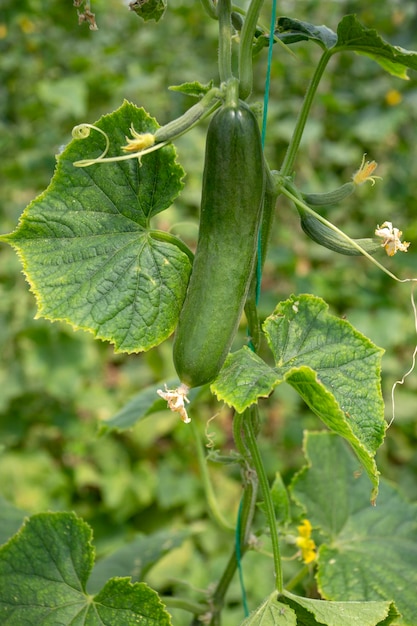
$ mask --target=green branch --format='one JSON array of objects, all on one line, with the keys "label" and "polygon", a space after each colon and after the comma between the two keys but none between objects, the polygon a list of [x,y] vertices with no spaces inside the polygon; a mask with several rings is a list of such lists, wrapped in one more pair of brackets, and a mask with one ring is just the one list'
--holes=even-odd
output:
[{"label": "green branch", "polygon": [[251,0],[242,29],[240,38],[239,55],[239,69],[240,91],[240,97],[244,100],[248,98],[252,91],[253,81],[253,64],[252,53],[253,41],[258,21],[259,16],[264,0]]},{"label": "green branch", "polygon": [[216,8],[212,0],[201,0],[204,9],[209,16],[214,19],[217,19],[217,15]]},{"label": "green branch", "polygon": [[294,164],[304,130],[316,92],[323,74],[332,54],[328,49],[323,54],[316,68],[305,95],[302,107],[299,113],[294,131],[283,162],[280,172],[282,176],[292,176]]},{"label": "green branch", "polygon": [[219,74],[221,83],[225,83],[233,77],[232,68],[232,34],[231,11],[231,0],[219,0],[218,5],[219,31]]},{"label": "green branch", "polygon": [[191,427],[196,447],[197,457],[204,489],[210,513],[213,519],[217,522],[219,526],[229,531],[234,531],[234,526],[225,519],[219,509],[207,467],[207,461],[205,457],[200,434],[194,420],[191,420]]},{"label": "green branch", "polygon": [[283,582],[282,567],[277,527],[274,508],[268,481],[256,439],[253,422],[258,420],[258,407],[255,405],[246,411],[246,418],[243,423],[246,442],[247,447],[251,454],[253,465],[256,471],[264,499],[264,504],[271,537],[274,565],[276,580],[276,589],[280,594],[283,589]]}]

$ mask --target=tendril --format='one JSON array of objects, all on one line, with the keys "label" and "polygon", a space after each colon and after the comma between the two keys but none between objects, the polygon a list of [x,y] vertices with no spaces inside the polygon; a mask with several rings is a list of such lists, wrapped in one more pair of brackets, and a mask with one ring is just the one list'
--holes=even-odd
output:
[{"label": "tendril", "polygon": [[74,165],[79,166],[87,166],[97,162],[103,160],[108,151],[110,146],[110,142],[107,134],[103,130],[96,126],[86,123],[75,126],[72,130],[72,135],[74,139],[84,139],[90,136],[91,129],[98,131],[105,137],[106,142],[106,146],[104,150],[100,156],[94,159],[89,159],[75,162]]},{"label": "tendril", "polygon": [[[414,371],[416,363],[417,353],[417,345],[416,345],[413,352],[412,357],[412,362],[410,367],[400,380],[395,381],[391,389],[391,394],[392,416],[387,428],[390,428],[395,419],[395,393],[397,385],[404,385],[406,378]],[[413,284],[411,290],[411,304],[413,312],[414,322],[416,332],[417,334],[417,311],[416,304],[414,298],[414,294],[415,284]]]},{"label": "tendril", "polygon": [[[87,167],[95,164],[115,162],[128,160],[134,158],[138,158],[140,160],[143,155],[150,153],[163,147],[169,143],[168,141],[157,143],[147,148],[138,150],[132,153],[111,157],[105,158],[110,146],[110,141],[108,135],[101,129],[96,126],[89,124],[81,124],[74,127],[72,131],[73,138],[78,139],[85,139],[90,135],[91,129],[98,131],[105,137],[106,143],[106,147],[100,156],[93,159],[85,159],[73,162],[73,165],[77,167]],[[149,139],[152,134],[145,134],[144,136],[147,140],[149,146]],[[124,147],[123,149],[132,149],[128,143],[128,148]],[[140,136],[135,130],[136,135]],[[132,140],[126,139],[132,143]]]}]

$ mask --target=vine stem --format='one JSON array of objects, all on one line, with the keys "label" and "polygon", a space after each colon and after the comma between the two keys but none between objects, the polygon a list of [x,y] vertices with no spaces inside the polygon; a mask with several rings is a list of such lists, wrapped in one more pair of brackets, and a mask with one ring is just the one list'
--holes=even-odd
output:
[{"label": "vine stem", "polygon": [[219,31],[219,74],[221,83],[224,83],[228,81],[233,77],[232,68],[232,35],[231,12],[231,0],[219,0],[218,5]]},{"label": "vine stem", "polygon": [[276,589],[278,593],[282,593],[283,587],[283,583],[282,566],[277,528],[274,509],[268,481],[258,446],[254,429],[254,421],[258,422],[258,408],[256,405],[250,408],[246,413],[250,413],[243,422],[246,444],[251,456],[252,462],[257,474],[264,500],[266,515],[270,531],[276,580]]},{"label": "vine stem", "polygon": [[253,40],[260,13],[264,0],[251,0],[242,29],[240,38],[239,55],[239,69],[240,91],[240,97],[244,100],[248,98],[251,93],[253,84],[253,69],[252,52]]},{"label": "vine stem", "polygon": [[195,443],[199,467],[204,489],[205,492],[210,513],[213,519],[217,522],[219,526],[229,531],[234,531],[234,526],[225,519],[219,509],[210,478],[205,457],[200,433],[193,419],[190,424]]},{"label": "vine stem", "polygon": [[215,6],[212,1],[213,0],[201,0],[204,9],[209,16],[214,19],[217,19],[217,14]]},{"label": "vine stem", "polygon": [[235,414],[233,421],[233,431],[236,448],[241,455],[242,459],[245,464],[245,478],[243,486],[244,489],[240,507],[239,518],[239,531],[238,544],[239,562],[235,545],[225,569],[215,589],[211,599],[211,603],[213,615],[209,626],[218,626],[220,623],[220,615],[224,602],[224,598],[229,587],[237,570],[240,566],[240,559],[247,550],[251,527],[256,506],[258,480],[257,476],[250,463],[251,459],[249,451],[245,443],[243,421],[247,415],[247,411],[243,414]]},{"label": "vine stem", "polygon": [[332,51],[326,50],[321,57],[310,82],[301,108],[297,119],[295,128],[284,159],[280,172],[282,176],[290,176],[292,173],[296,156],[299,148],[302,136],[316,92],[323,74],[332,55]]},{"label": "vine stem", "polygon": [[[215,589],[210,602],[213,615],[209,626],[217,626],[220,622],[220,614],[223,607],[225,596],[239,565],[237,559],[236,551],[234,547],[224,571]],[[256,487],[253,483],[249,482],[244,490],[241,506],[240,535],[241,544],[240,547],[240,557],[248,550],[248,542],[243,540],[248,537],[255,509],[256,497]]]}]

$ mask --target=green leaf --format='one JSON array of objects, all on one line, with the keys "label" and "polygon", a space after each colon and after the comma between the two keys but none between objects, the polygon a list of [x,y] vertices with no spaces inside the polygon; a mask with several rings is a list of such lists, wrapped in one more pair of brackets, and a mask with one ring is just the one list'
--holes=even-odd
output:
[{"label": "green leaf", "polygon": [[295,612],[287,605],[277,600],[277,593],[275,592],[264,601],[240,626],[297,626],[297,618]]},{"label": "green leaf", "polygon": [[394,601],[403,618],[400,624],[410,626],[415,625],[416,605],[417,571],[415,565],[417,561],[417,505],[408,503],[398,491],[386,482],[381,481],[377,507],[369,506],[369,483],[366,476],[357,477],[357,464],[341,440],[329,433],[307,433],[304,445],[308,465],[295,477],[290,490],[294,499],[303,507],[313,527],[318,528],[324,541],[318,552],[318,581],[320,592],[327,600],[347,601],[380,600]]},{"label": "green leaf", "polygon": [[[274,509],[275,516],[277,523],[282,527],[284,527],[291,522],[291,515],[289,494],[287,489],[279,472],[276,472],[275,477],[270,489],[270,493]],[[259,502],[258,505],[259,509],[266,513],[265,502]]]},{"label": "green leaf", "polygon": [[31,517],[21,529],[0,551],[0,623],[15,626],[26,624],[41,624],[45,626],[75,626],[135,626],[139,623],[145,626],[169,626],[171,621],[156,593],[143,583],[132,583],[126,578],[109,580],[96,596],[90,597],[85,590],[94,559],[94,551],[91,543],[92,533],[87,524],[71,513],[44,513]]},{"label": "green leaf", "polygon": [[122,577],[129,576],[133,582],[139,582],[150,568],[166,554],[181,545],[185,539],[192,533],[188,529],[174,532],[161,531],[148,535],[140,534],[136,538],[117,550],[109,556],[99,561],[94,567],[88,582],[88,589],[90,593],[97,592],[110,577]]},{"label": "green leaf", "polygon": [[167,0],[137,0],[129,3],[129,8],[145,21],[153,20],[157,22],[162,18],[165,12],[167,5]]},{"label": "green leaf", "polygon": [[370,29],[362,25],[357,19],[355,15],[347,15],[341,21],[338,26],[337,33],[337,42],[334,48],[334,52],[338,51],[351,50],[370,57],[382,66],[384,70],[397,77],[407,80],[407,68],[417,70],[417,52],[407,50],[398,46],[393,46],[382,39],[374,29]]},{"label": "green leaf", "polygon": [[168,88],[173,91],[182,93],[189,96],[200,97],[204,95],[213,88],[214,83],[212,79],[209,83],[203,84],[197,81],[183,83],[179,85],[171,86]]},{"label": "green leaf", "polygon": [[283,481],[281,474],[277,472],[271,487],[271,496],[277,521],[280,525],[284,525],[290,522],[291,518],[290,509],[290,503],[287,489]]},{"label": "green leaf", "polygon": [[288,17],[280,17],[277,21],[277,29],[276,34],[285,44],[289,44],[298,42],[312,40],[319,44],[326,49],[332,48],[337,43],[337,35],[332,30],[325,26],[316,26],[312,24]]},{"label": "green leaf", "polygon": [[337,34],[324,25],[318,26],[288,17],[280,17],[277,22],[277,37],[286,44],[310,40],[318,43],[321,47],[334,53],[344,51],[352,51],[369,57],[375,61],[385,70],[396,77],[407,80],[407,68],[417,70],[417,52],[407,50],[398,46],[393,46],[381,38],[376,30],[365,27],[357,19],[355,15],[346,15],[338,25]]},{"label": "green leaf", "polygon": [[242,349],[228,355],[221,371],[219,375],[211,386],[212,392],[216,394],[217,398],[225,402],[241,414],[247,407],[256,402],[259,397],[266,397],[271,393],[275,386],[282,382],[282,378],[276,376],[276,372],[266,364],[263,360],[247,347],[245,345]]},{"label": "green leaf", "polygon": [[380,381],[380,362],[383,351],[356,330],[347,322],[329,314],[325,302],[319,298],[307,295],[299,295],[279,304],[274,313],[264,321],[264,330],[275,360],[275,368],[271,368],[247,348],[228,356],[218,377],[210,387],[216,395],[240,412],[262,397],[271,393],[275,386],[285,381],[295,388],[307,404],[330,429],[347,439],[354,449],[374,485],[373,497],[377,497],[378,473],[373,456],[383,440],[386,427]]},{"label": "green leaf", "polygon": [[382,625],[387,626],[393,622],[399,615],[392,602],[387,601],[359,602],[326,602],[322,600],[300,597],[285,591],[283,601],[287,603],[295,611],[298,621],[296,622],[308,626],[375,626]]},{"label": "green leaf", "polygon": [[298,625],[307,626],[388,626],[399,616],[392,602],[383,601],[365,602],[326,602],[322,600],[300,597],[285,591],[279,597],[276,592],[272,593],[240,626],[294,626]]},{"label": "green leaf", "polygon": [[383,352],[347,322],[329,314],[327,305],[322,299],[311,296],[301,295],[280,303],[274,313],[265,321],[264,329],[276,362],[276,370],[303,398],[306,403],[330,429],[347,439],[354,449],[374,485],[373,498],[377,496],[378,473],[373,456],[383,440],[386,427],[380,377],[380,363]]},{"label": "green leaf", "polygon": [[[93,130],[86,140],[73,139],[59,158],[56,171],[49,187],[26,208],[15,231],[1,238],[16,249],[22,261],[25,275],[37,300],[39,317],[66,321],[75,328],[90,331],[98,338],[114,343],[117,351],[136,352],[147,350],[165,340],[174,330],[185,294],[192,265],[184,244],[171,235],[149,229],[150,218],[168,207],[181,190],[183,170],[176,162],[174,147],[167,146],[143,157],[141,166],[137,158],[115,163],[101,163],[86,167],[74,167],[74,161],[96,157],[103,152],[105,140],[99,132]],[[96,125],[108,135],[110,142],[109,156],[119,155],[132,125],[139,132],[154,132],[158,125],[145,111],[125,102],[117,111],[100,119]]]}]

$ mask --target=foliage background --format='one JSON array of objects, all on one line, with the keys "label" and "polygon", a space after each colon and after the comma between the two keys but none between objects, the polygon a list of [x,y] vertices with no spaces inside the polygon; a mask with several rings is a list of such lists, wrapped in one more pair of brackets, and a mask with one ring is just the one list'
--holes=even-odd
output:
[{"label": "foliage background", "polygon": [[[168,575],[165,592],[175,589],[174,578],[183,577],[204,588],[221,571],[231,538],[220,539],[208,518],[190,432],[168,413],[156,414],[127,433],[99,435],[97,421],[113,416],[141,387],[173,375],[170,341],[145,355],[114,355],[111,347],[67,326],[34,319],[36,310],[14,251],[5,246],[0,249],[0,495],[29,514],[43,510],[73,509],[92,525],[99,556],[138,532],[151,532],[164,528],[190,527],[194,536],[149,575],[157,585]],[[78,24],[76,10],[69,1],[58,3],[35,0],[3,0],[0,15],[0,231],[12,231],[25,205],[46,188],[53,173],[56,153],[70,140],[73,125],[94,120],[119,106],[125,98],[143,107],[162,124],[182,114],[193,101],[166,88],[187,81],[217,79],[217,24],[205,17],[201,5],[191,0],[171,0],[164,20],[145,24],[120,0],[95,0],[92,5],[100,29],[95,33]],[[409,254],[383,262],[401,276],[417,276],[416,155],[417,82],[414,73],[407,82],[389,76],[367,58],[345,54],[334,58],[319,91],[297,163],[297,181],[304,190],[325,191],[347,181],[365,153],[380,164],[377,172],[384,178],[373,188],[366,186],[328,215],[352,236],[369,237],[376,225],[388,219],[400,227],[411,244]],[[292,293],[312,293],[325,299],[334,313],[342,315],[387,351],[383,359],[383,386],[387,404],[387,420],[391,420],[390,386],[408,370],[416,339],[408,286],[395,283],[365,260],[338,256],[305,239],[292,206],[280,201],[264,278],[260,308],[264,316]],[[278,13],[334,28],[343,15],[351,12],[393,44],[417,50],[417,8],[414,0],[364,1],[280,0]],[[278,169],[304,93],[320,51],[311,44],[297,44],[292,57],[276,45],[273,64],[266,153],[271,167]],[[263,452],[272,478],[278,468],[287,481],[303,463],[301,447],[304,428],[320,428],[291,389],[281,389],[264,405]],[[412,501],[417,499],[416,374],[396,394],[396,419],[378,456],[381,474],[398,484]],[[177,141],[180,161],[187,172],[186,188],[175,205],[159,217],[161,228],[171,228],[192,246],[196,239],[205,134],[204,124]],[[233,521],[240,492],[238,470],[210,464],[221,507]],[[231,413],[209,399],[197,419],[203,430],[209,417],[218,414],[208,427],[218,449],[228,451],[231,445]],[[247,569],[253,598],[270,562],[249,555]],[[251,101],[262,100],[267,54],[260,54],[256,67],[256,89]],[[237,585],[230,601],[240,602]]]}]

